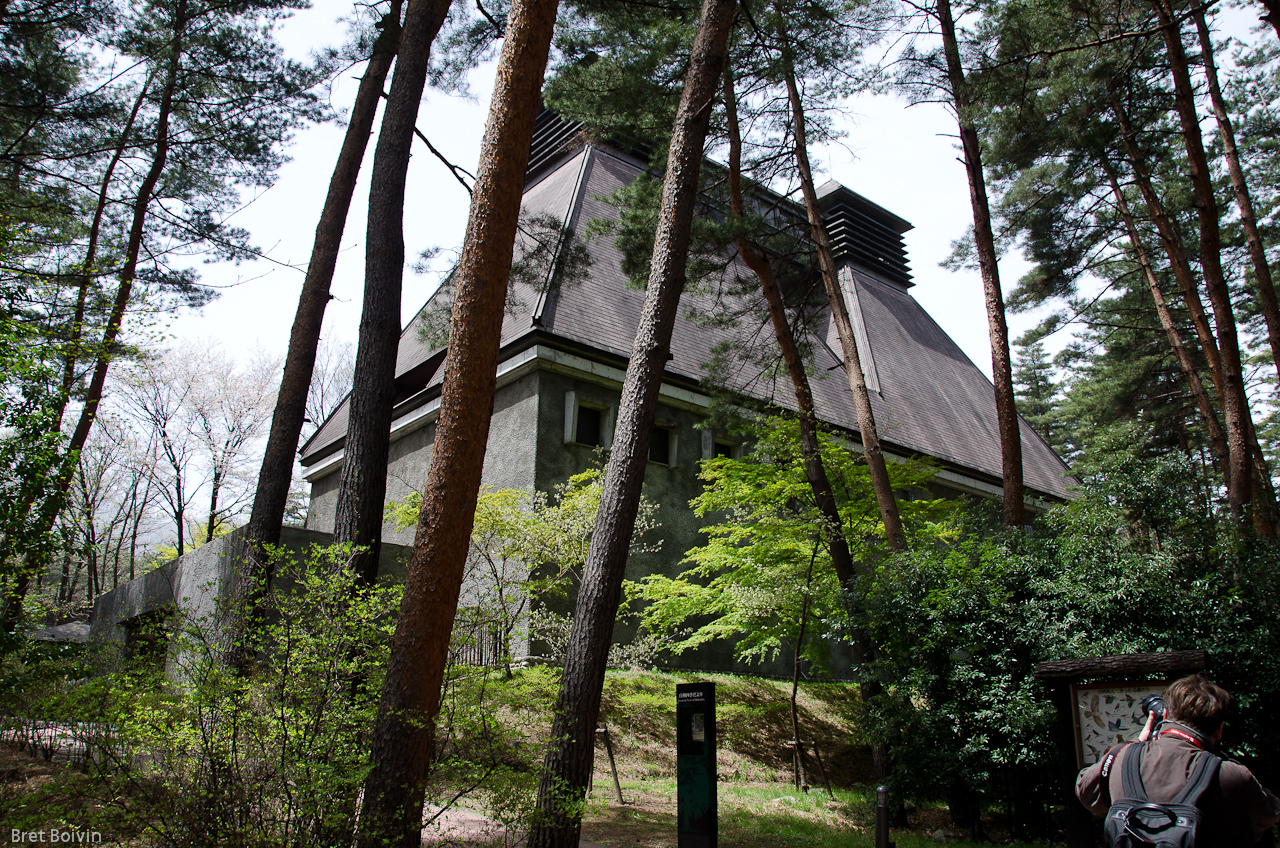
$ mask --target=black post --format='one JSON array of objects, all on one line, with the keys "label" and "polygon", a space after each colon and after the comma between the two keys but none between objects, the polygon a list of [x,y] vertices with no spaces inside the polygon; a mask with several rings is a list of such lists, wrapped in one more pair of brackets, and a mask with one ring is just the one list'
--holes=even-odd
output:
[{"label": "black post", "polygon": [[889,822],[888,787],[883,785],[878,787],[876,791],[875,829],[875,840],[876,848],[895,848],[895,843],[889,840]]},{"label": "black post", "polygon": [[610,765],[617,798],[619,805],[625,805],[621,789],[609,731],[606,724],[596,730],[597,735],[602,735]]},{"label": "black post", "polygon": [[707,683],[677,684],[677,744],[678,848],[717,848],[718,830],[715,718],[715,684]]},{"label": "black post", "polygon": [[815,758],[818,764],[820,773],[831,800],[835,800],[833,792],[819,750],[817,740],[810,740],[808,743],[812,745]]}]

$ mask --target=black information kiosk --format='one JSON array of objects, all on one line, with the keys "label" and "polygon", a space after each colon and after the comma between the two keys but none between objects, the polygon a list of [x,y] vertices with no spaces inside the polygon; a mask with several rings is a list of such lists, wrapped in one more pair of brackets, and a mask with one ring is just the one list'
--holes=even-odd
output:
[{"label": "black information kiosk", "polygon": [[717,848],[717,787],[716,764],[715,683],[677,684],[678,848]]}]

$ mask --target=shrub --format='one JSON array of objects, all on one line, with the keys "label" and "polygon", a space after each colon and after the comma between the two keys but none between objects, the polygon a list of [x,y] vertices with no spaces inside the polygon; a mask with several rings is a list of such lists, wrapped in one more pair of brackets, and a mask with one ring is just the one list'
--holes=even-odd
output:
[{"label": "shrub", "polygon": [[1047,827],[1046,806],[1057,803],[1051,726],[1054,716],[1046,688],[1031,676],[1036,663],[1054,659],[1199,648],[1209,651],[1211,675],[1239,699],[1225,739],[1230,753],[1243,759],[1265,783],[1277,781],[1276,766],[1265,754],[1280,745],[1277,728],[1264,708],[1280,688],[1280,557],[1274,544],[1240,532],[1208,510],[1194,465],[1183,456],[1146,456],[1140,433],[1111,433],[1089,454],[1079,499],[1050,512],[1031,537],[1003,537],[980,509],[971,509],[955,542],[922,547],[884,560],[860,588],[865,594],[863,621],[881,651],[871,671],[885,687],[871,705],[872,733],[891,750],[895,795],[950,802],[957,824],[972,825],[983,803],[1006,802],[1027,837]]}]

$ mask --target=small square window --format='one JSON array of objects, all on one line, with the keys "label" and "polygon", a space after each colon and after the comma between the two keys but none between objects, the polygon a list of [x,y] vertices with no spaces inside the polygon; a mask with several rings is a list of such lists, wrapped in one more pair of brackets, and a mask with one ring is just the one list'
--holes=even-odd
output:
[{"label": "small square window", "polygon": [[671,432],[669,428],[656,427],[652,434],[649,447],[648,457],[649,461],[669,465],[671,457]]},{"label": "small square window", "polygon": [[597,446],[602,445],[602,411],[597,408],[579,406],[577,412],[577,421],[574,441],[581,445]]},{"label": "small square window", "polygon": [[720,457],[735,459],[741,458],[742,448],[741,443],[722,437],[716,436],[713,429],[702,429],[701,434],[701,456],[704,461]]},{"label": "small square window", "polygon": [[612,434],[612,411],[608,406],[590,401],[580,400],[577,391],[565,392],[564,423],[564,442],[568,444],[573,443],[591,447],[609,447]]}]

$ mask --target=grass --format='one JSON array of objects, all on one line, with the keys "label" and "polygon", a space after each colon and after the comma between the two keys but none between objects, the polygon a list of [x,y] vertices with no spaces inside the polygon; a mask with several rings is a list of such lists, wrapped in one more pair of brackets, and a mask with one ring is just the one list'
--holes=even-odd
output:
[{"label": "grass", "polygon": [[[798,701],[802,735],[818,742],[835,795],[830,798],[810,762],[810,792],[795,789],[789,749],[783,744],[792,738],[788,683],[757,678],[629,671],[608,674],[602,699],[601,720],[609,729],[625,803],[618,805],[604,744],[596,745],[594,787],[584,817],[583,838],[614,848],[675,848],[677,833],[677,800],[675,742],[675,684],[710,679],[717,687],[719,845],[729,848],[868,848],[874,845],[873,787],[869,748],[859,728],[859,703],[851,686],[836,684],[802,684]],[[464,797],[460,803],[481,813],[510,821],[529,803],[558,688],[558,670],[538,667],[520,670],[508,679],[499,672],[469,674],[456,680],[443,707],[441,719],[483,716],[481,724],[461,724],[454,744],[464,761],[474,737],[467,728],[497,728],[498,748],[510,752],[505,788],[487,788]],[[0,744],[0,819],[6,827],[33,830],[75,826],[101,831],[120,841],[146,844],[143,823],[124,815],[123,799],[102,796],[105,787],[64,766],[46,763]],[[913,810],[909,829],[894,829],[892,837],[900,848],[936,848],[935,831],[955,832],[945,806]],[[984,822],[988,839],[999,842],[1007,830],[996,820]],[[436,787],[444,797],[454,794],[448,785]],[[964,846],[977,844],[951,839],[946,841]]]},{"label": "grass", "polygon": [[[789,682],[728,675],[624,671],[608,673],[602,697],[600,721],[609,728],[625,804],[618,805],[604,744],[597,742],[592,793],[583,825],[583,838],[612,847],[663,848],[676,845],[677,822],[675,768],[675,684],[711,680],[717,689],[719,844],[728,848],[785,848],[874,845],[874,788],[869,746],[859,727],[859,703],[853,686],[827,683],[801,684],[798,703],[802,736],[817,741],[836,798],[830,799],[810,758],[809,793],[794,787],[790,751],[784,744],[792,739]],[[491,677],[484,681],[485,694],[501,721],[524,738],[528,752],[542,750],[558,688],[558,670],[536,667],[519,671],[509,680]],[[944,806],[913,810],[909,829],[894,829],[892,836],[900,848],[922,848],[939,844],[931,835],[940,830],[956,833]],[[987,837],[1002,842],[1000,821],[986,822]],[[976,845],[949,837],[950,844]]]},{"label": "grass", "polygon": [[[737,785],[725,782],[718,785],[719,845],[731,848],[868,848],[875,844],[872,787],[834,789],[834,801],[821,789],[799,792],[789,783]],[[677,828],[675,780],[655,779],[642,782],[622,781],[625,805],[617,805],[610,777],[597,769],[595,788],[583,827],[583,839],[611,846],[642,846],[646,848],[675,848]],[[901,848],[923,848],[940,844],[930,835],[937,829],[950,829],[945,809],[916,814],[915,828],[893,830],[891,836]],[[975,846],[979,843],[949,839],[951,845]]]}]

